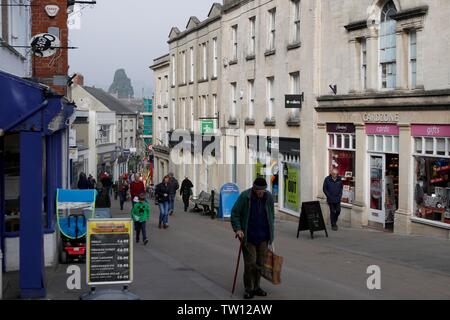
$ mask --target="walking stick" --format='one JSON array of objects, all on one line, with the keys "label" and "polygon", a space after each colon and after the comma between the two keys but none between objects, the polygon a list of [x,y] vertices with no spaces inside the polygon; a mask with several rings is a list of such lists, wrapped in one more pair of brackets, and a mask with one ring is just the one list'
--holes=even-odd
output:
[{"label": "walking stick", "polygon": [[243,249],[243,242],[240,238],[240,246],[238,258],[237,265],[234,277],[233,287],[232,290],[232,296],[234,295],[236,287],[237,278],[240,265],[241,256]]}]

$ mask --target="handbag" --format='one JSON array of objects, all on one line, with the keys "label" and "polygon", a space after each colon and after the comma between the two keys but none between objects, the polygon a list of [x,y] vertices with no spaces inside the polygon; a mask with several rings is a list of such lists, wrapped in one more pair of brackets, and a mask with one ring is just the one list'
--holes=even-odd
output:
[{"label": "handbag", "polygon": [[271,249],[270,247],[267,254],[266,260],[262,269],[261,276],[273,284],[277,285],[281,284],[281,274],[284,261],[284,258],[275,254],[273,244]]}]

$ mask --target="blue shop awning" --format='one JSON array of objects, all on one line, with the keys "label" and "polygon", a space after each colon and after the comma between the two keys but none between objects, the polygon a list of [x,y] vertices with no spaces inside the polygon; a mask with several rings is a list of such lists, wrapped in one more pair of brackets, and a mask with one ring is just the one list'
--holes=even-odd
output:
[{"label": "blue shop awning", "polygon": [[50,135],[57,131],[61,130],[67,126],[67,119],[71,117],[74,111],[74,105],[66,101],[62,96],[58,95],[52,94],[48,88],[37,83],[32,82],[4,72],[0,71],[0,128],[6,132],[23,131],[42,131],[45,135]]}]

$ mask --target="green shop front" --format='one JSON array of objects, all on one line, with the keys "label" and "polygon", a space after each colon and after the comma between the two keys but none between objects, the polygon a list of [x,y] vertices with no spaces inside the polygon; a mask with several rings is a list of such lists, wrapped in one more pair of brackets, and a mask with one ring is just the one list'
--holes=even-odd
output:
[{"label": "green shop front", "polygon": [[278,138],[272,137],[253,136],[248,138],[248,147],[251,166],[253,167],[247,178],[249,187],[254,180],[259,177],[266,179],[269,191],[273,194],[274,198],[279,210],[286,214],[299,217],[301,208],[300,201],[300,175],[301,171],[300,160],[300,139],[282,137]]}]

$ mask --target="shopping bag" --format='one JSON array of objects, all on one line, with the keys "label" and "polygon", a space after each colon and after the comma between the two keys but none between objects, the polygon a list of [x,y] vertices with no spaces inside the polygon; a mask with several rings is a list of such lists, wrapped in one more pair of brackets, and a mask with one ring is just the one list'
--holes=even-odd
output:
[{"label": "shopping bag", "polygon": [[270,248],[269,248],[265,263],[262,269],[261,276],[270,282],[275,285],[277,285],[281,284],[281,277],[282,267],[284,262],[284,258],[275,254],[273,248],[274,247]]}]

